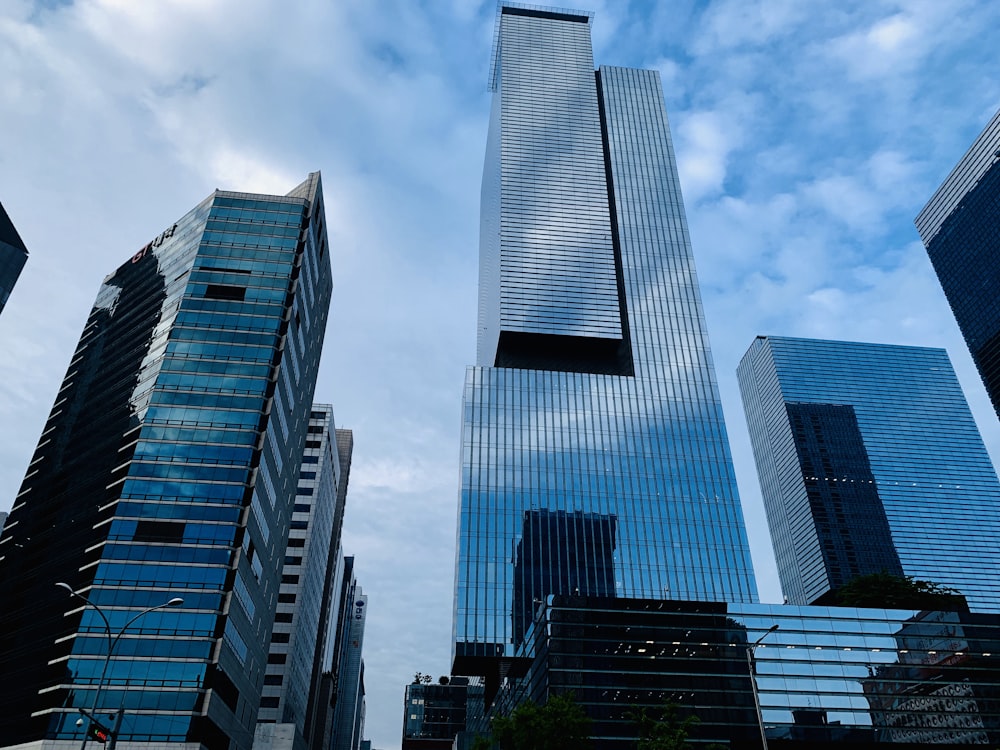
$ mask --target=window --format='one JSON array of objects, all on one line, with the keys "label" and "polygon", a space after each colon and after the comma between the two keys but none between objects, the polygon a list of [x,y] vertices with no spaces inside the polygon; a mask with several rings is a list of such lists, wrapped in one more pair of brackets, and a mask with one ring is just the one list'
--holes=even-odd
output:
[{"label": "window", "polygon": [[273,696],[266,696],[261,698],[261,702],[260,704],[261,708],[277,708],[279,704],[279,697]]},{"label": "window", "polygon": [[267,660],[269,664],[285,664],[287,660],[287,654],[281,653],[270,653]]},{"label": "window", "polygon": [[136,541],[159,542],[179,542],[183,541],[186,524],[182,522],[160,521],[152,521],[144,520],[137,522],[136,528],[133,538]]},{"label": "window", "polygon": [[278,612],[275,616],[275,622],[290,623],[293,621],[293,613],[285,612]]},{"label": "window", "polygon": [[265,675],[264,680],[264,685],[282,685],[283,675]]},{"label": "window", "polygon": [[285,633],[277,632],[272,634],[272,643],[289,643],[290,637],[290,633]]},{"label": "window", "polygon": [[218,284],[208,284],[205,293],[206,298],[213,299],[235,301],[244,301],[247,288],[241,286]]},{"label": "window", "polygon": [[299,575],[286,575],[281,576],[281,583],[286,584],[299,584]]},{"label": "window", "polygon": [[284,565],[300,565],[302,562],[302,556],[296,556],[286,555],[284,559]]},{"label": "window", "polygon": [[296,600],[296,594],[291,594],[279,593],[278,598],[278,603],[294,603]]},{"label": "window", "polygon": [[289,538],[287,545],[289,547],[304,547],[305,538]]}]

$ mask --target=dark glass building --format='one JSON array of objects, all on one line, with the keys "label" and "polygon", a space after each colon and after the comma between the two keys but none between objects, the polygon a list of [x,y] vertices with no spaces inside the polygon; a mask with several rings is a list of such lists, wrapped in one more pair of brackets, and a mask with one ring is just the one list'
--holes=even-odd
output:
[{"label": "dark glass building", "polygon": [[414,683],[407,685],[405,690],[402,745],[402,750],[452,750],[456,736],[465,730],[469,687],[469,679],[456,677],[438,684]]},{"label": "dark glass building", "polygon": [[490,83],[493,97],[482,188],[478,364],[467,371],[464,398],[453,674],[487,676],[492,685],[513,658],[527,609],[550,594],[588,591],[626,597],[755,600],[756,591],[690,245],[658,72],[610,67],[594,70],[588,13],[542,9],[504,2],[498,10]]},{"label": "dark glass building", "polygon": [[945,351],[931,348],[758,336],[739,365],[738,375],[784,596],[793,604],[825,603],[844,584],[856,576],[886,571],[950,586],[963,593],[973,611],[1000,612],[1000,579],[984,572],[1000,567],[1000,484]]},{"label": "dark glass building", "polygon": [[748,647],[752,649],[762,720],[770,748],[805,750],[832,747],[877,748],[889,743],[898,748],[996,745],[1000,737],[1000,621],[994,614],[623,599],[552,596],[540,608],[537,622],[527,636],[534,657],[525,679],[508,682],[496,703],[505,711],[527,699],[543,704],[549,695],[571,693],[590,715],[595,750],[634,750],[639,732],[635,717],[643,709],[657,713],[667,700],[676,706],[678,719],[695,715],[700,721],[690,728],[692,747],[704,748],[713,743],[730,750],[759,750],[761,742],[753,695]]},{"label": "dark glass building", "polygon": [[[331,405],[314,404],[311,411],[305,449],[302,456],[283,567],[258,718],[258,740],[262,731],[275,732],[267,724],[288,724],[294,727],[297,744],[288,745],[289,749],[313,744],[315,737],[312,714],[318,709],[313,705],[320,687],[323,656],[330,631],[328,619],[338,613],[331,607],[340,603],[335,595],[341,586],[335,575],[342,556],[340,541],[346,498],[348,462],[342,466]],[[345,430],[348,446],[351,442],[351,432]],[[264,744],[255,739],[255,746]]]},{"label": "dark glass building", "polygon": [[1000,303],[1000,198],[1000,111],[998,111],[917,217],[915,223],[951,307],[997,413],[1000,415]]},{"label": "dark glass building", "polygon": [[5,210],[0,202],[0,311],[1,313],[24,266],[28,256],[28,251]]},{"label": "dark glass building", "polygon": [[150,613],[130,625],[109,663],[98,707],[103,713],[125,708],[121,740],[191,743],[188,747],[247,749],[252,742],[290,524],[330,299],[331,273],[319,174],[314,174],[286,196],[216,192],[146,245],[104,280],[0,539],[0,655],[4,678],[0,687],[0,737],[10,746],[46,738],[79,741],[78,708],[92,709],[98,696],[108,648],[105,626],[97,611],[53,584],[64,581],[106,612],[115,632],[143,610],[181,596],[183,606]]}]

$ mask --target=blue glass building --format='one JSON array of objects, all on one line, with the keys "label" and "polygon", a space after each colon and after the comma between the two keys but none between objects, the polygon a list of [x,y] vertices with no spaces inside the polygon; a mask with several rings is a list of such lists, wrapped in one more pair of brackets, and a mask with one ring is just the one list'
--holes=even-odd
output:
[{"label": "blue glass building", "polygon": [[964,595],[973,611],[1000,612],[1000,579],[984,572],[1000,569],[1000,484],[944,349],[758,336],[737,369],[783,592],[792,604],[819,602],[856,575],[889,571],[953,587]]},{"label": "blue glass building", "polygon": [[27,249],[2,205],[0,202],[0,311],[1,313],[24,266],[28,256]]},{"label": "blue glass building", "polygon": [[[502,662],[513,657],[525,609],[565,585],[580,593],[635,597],[754,601],[756,592],[691,250],[658,72],[609,67],[594,71],[589,15],[502,3],[498,12],[491,78],[493,97],[482,190],[478,363],[466,372],[452,673],[498,677]],[[525,549],[545,550],[553,570],[541,571],[542,554],[527,562]],[[589,568],[580,562],[599,552],[603,560]],[[547,540],[528,539],[529,532],[551,535]]]},{"label": "blue glass building", "polygon": [[121,740],[187,743],[208,749],[251,747],[282,567],[331,294],[331,273],[319,174],[314,174],[286,196],[216,192],[146,245],[104,280],[0,540],[0,660],[5,678],[0,685],[0,737],[8,744],[50,739],[80,740],[77,709],[94,707],[107,653],[104,624],[96,611],[52,584],[63,580],[106,612],[115,631],[145,608],[182,596],[183,606],[147,614],[129,628],[111,659],[99,705],[102,713],[125,707]]},{"label": "blue glass building", "polygon": [[996,411],[1000,415],[1000,262],[1000,125],[999,110],[917,217],[915,223],[953,312]]}]

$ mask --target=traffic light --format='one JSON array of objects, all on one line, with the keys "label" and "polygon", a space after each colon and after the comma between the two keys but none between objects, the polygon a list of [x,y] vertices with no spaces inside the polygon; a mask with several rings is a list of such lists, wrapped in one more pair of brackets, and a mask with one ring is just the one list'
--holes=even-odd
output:
[{"label": "traffic light", "polygon": [[95,721],[92,721],[88,730],[87,736],[91,739],[95,740],[103,744],[109,740],[111,736],[111,731]]}]

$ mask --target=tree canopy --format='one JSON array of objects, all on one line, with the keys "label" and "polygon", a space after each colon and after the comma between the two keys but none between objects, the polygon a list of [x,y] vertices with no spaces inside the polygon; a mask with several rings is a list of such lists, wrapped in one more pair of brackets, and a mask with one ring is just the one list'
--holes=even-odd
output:
[{"label": "tree canopy", "polygon": [[964,596],[956,590],[933,582],[915,579],[911,576],[901,576],[885,572],[857,576],[839,589],[836,593],[835,599],[838,606],[957,611],[968,611],[968,606]]},{"label": "tree canopy", "polygon": [[544,705],[540,706],[530,701],[523,702],[508,717],[496,717],[492,723],[492,735],[488,738],[478,738],[472,750],[488,750],[493,747],[502,750],[585,750],[591,747],[591,720],[577,703],[571,694],[551,695]]}]

